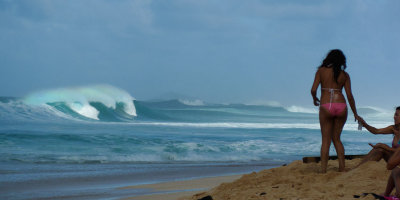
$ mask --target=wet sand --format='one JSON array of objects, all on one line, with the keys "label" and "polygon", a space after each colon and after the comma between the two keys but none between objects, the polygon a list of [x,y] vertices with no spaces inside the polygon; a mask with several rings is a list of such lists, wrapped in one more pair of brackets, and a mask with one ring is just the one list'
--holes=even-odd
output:
[{"label": "wet sand", "polygon": [[155,194],[124,198],[126,200],[174,200],[180,198],[178,197],[190,196],[200,192],[201,191],[206,191],[221,184],[221,183],[230,182],[239,179],[243,175],[233,175],[231,176],[222,176],[206,178],[195,179],[191,180],[177,181],[168,182],[152,184],[148,184],[132,186],[124,187],[118,189],[124,190],[128,190],[141,189],[149,190]]}]

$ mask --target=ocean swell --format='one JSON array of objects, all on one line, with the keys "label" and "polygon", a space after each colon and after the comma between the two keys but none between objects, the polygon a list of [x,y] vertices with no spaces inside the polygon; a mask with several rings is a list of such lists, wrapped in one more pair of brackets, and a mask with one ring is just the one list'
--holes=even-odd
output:
[{"label": "ocean swell", "polygon": [[62,88],[35,92],[25,97],[23,100],[27,105],[49,105],[65,113],[95,120],[99,120],[103,114],[101,111],[105,111],[109,109],[113,110],[117,113],[122,113],[126,116],[131,117],[137,116],[133,97],[127,92],[112,86],[106,85],[95,85],[95,86],[68,88]]},{"label": "ocean swell", "polygon": [[[0,99],[0,120],[27,119],[32,120],[40,120],[44,121],[48,120],[67,119],[90,122],[125,122],[143,125],[185,127],[238,128],[294,128],[319,129],[318,110],[314,108],[295,106],[286,107],[282,106],[257,105],[243,104],[211,104],[200,101],[187,102],[179,99],[160,101],[140,101],[136,100],[126,92],[122,90],[111,86],[103,85],[96,86],[73,88],[65,88],[36,92],[29,95],[22,99],[2,97]],[[358,109],[360,115],[364,116],[370,122],[375,120],[378,124],[387,123],[391,123],[391,112],[369,107],[362,107]],[[353,129],[353,125],[352,120],[349,120],[350,129]],[[349,109],[349,119],[351,119],[352,115]]]}]

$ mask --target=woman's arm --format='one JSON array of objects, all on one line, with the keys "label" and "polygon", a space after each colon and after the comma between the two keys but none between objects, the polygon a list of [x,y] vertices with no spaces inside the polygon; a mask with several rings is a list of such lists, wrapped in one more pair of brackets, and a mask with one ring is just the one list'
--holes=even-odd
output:
[{"label": "woman's arm", "polygon": [[359,116],[358,116],[356,107],[355,102],[351,89],[351,83],[350,76],[345,72],[346,77],[346,81],[344,86],[347,98],[350,106],[354,115],[355,119],[357,119],[358,121]]},{"label": "woman's arm", "polygon": [[367,124],[363,118],[359,117],[359,122],[362,123],[363,127],[364,127],[370,132],[374,134],[393,134],[394,132],[394,130],[393,125],[383,128],[381,128],[379,129],[369,125],[370,124]]},{"label": "woman's arm", "polygon": [[314,83],[313,84],[311,90],[311,94],[313,98],[313,102],[315,106],[319,106],[319,104],[320,100],[318,99],[316,95],[317,95],[317,90],[320,83],[320,70],[318,70],[315,75]]}]

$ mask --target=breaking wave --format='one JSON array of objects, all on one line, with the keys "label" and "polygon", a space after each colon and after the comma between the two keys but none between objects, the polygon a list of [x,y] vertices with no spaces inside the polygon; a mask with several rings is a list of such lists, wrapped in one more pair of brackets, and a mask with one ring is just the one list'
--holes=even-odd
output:
[{"label": "breaking wave", "polygon": [[[297,106],[293,105],[288,107],[280,106],[276,103],[272,105],[260,104],[209,104],[199,100],[193,100],[189,101],[180,99],[160,101],[139,101],[134,99],[130,94],[125,91],[109,85],[98,85],[94,86],[69,88],[64,88],[35,92],[22,99],[6,97],[0,97],[0,120],[26,119],[41,120],[56,120],[57,118],[88,121],[113,122],[131,122],[144,125],[196,127],[251,128],[295,128],[318,129],[318,108],[313,108]],[[392,112],[372,107],[362,107],[358,108],[359,114],[377,122],[387,121],[391,122]],[[349,112],[349,120],[351,115]]]},{"label": "breaking wave", "polygon": [[95,86],[68,88],[63,88],[50,90],[46,90],[33,93],[24,98],[22,101],[28,105],[49,105],[58,110],[69,115],[98,120],[107,112],[114,115],[124,115],[130,117],[136,117],[136,109],[133,103],[134,99],[130,94],[125,91],[109,85],[97,85]]},{"label": "breaking wave", "polygon": [[297,106],[291,105],[293,106],[286,107],[286,110],[290,111],[288,112],[303,113],[318,113],[318,109],[314,108],[308,108]]}]

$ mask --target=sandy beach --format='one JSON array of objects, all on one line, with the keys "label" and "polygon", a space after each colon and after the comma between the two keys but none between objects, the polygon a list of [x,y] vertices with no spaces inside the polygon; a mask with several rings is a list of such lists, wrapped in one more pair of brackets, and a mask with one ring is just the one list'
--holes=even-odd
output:
[{"label": "sandy beach", "polygon": [[[216,200],[239,200],[262,199],[354,199],[354,195],[360,195],[364,193],[372,193],[381,194],[385,189],[387,178],[390,173],[386,168],[386,164],[383,160],[379,162],[369,162],[355,169],[351,169],[361,160],[359,158],[353,160],[346,160],[346,167],[353,170],[343,173],[337,172],[338,168],[338,164],[336,160],[329,160],[328,171],[325,175],[320,173],[320,165],[316,163],[305,164],[300,161],[295,161],[285,166],[261,171],[243,175],[228,176],[208,178],[185,181],[181,181],[126,187],[120,189],[130,189],[139,188],[152,190],[160,192],[158,194],[126,198],[133,200],[143,200],[147,199],[158,200],[197,200],[209,196]],[[375,199],[370,195],[365,196],[360,199]]]},{"label": "sandy beach", "polygon": [[236,180],[243,176],[241,175],[234,175],[230,176],[223,176],[204,178],[190,180],[178,181],[167,182],[152,184],[148,184],[132,186],[124,187],[118,189],[124,190],[141,189],[145,189],[150,190],[154,192],[154,194],[125,198],[125,200],[167,200],[171,199],[172,200],[177,199],[184,196],[190,196],[199,193],[199,191],[203,191],[203,192],[219,185],[222,183],[235,181]]}]

